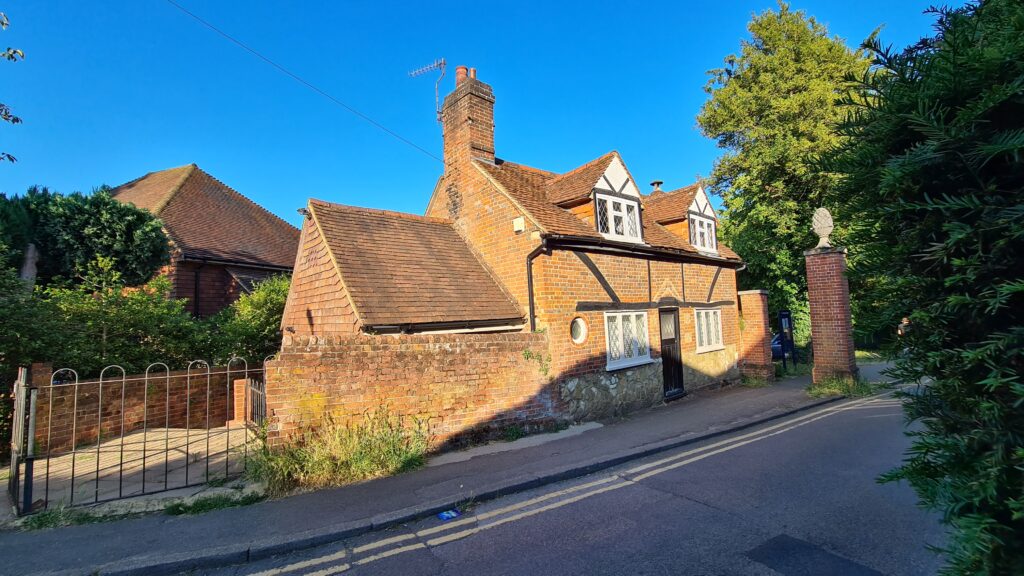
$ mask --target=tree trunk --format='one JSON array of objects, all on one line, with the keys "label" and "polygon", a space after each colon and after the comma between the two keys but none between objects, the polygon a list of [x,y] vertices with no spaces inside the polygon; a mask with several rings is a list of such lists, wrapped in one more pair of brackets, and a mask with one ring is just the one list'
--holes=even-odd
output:
[{"label": "tree trunk", "polygon": [[39,259],[39,253],[34,243],[28,243],[25,248],[23,262],[20,272],[20,277],[26,284],[30,291],[34,288],[37,274],[37,263]]}]

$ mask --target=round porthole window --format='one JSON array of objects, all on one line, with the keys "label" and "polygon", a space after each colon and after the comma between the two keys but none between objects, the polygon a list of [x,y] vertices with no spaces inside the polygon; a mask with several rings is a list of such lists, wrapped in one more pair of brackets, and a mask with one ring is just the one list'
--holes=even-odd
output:
[{"label": "round porthole window", "polygon": [[573,342],[577,344],[580,344],[584,342],[587,336],[587,326],[585,321],[583,318],[577,317],[572,320],[570,327],[570,335]]}]

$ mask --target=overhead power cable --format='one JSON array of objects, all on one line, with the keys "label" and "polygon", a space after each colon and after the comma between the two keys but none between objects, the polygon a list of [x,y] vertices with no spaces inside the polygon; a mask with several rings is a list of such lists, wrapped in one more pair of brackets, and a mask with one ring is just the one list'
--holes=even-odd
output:
[{"label": "overhead power cable", "polygon": [[442,159],[436,155],[378,122],[364,113],[340,100],[252,48],[176,2],[172,0],[165,0],[171,5],[180,11],[226,39],[230,41],[291,78],[389,135],[408,145],[431,158],[443,163]]}]

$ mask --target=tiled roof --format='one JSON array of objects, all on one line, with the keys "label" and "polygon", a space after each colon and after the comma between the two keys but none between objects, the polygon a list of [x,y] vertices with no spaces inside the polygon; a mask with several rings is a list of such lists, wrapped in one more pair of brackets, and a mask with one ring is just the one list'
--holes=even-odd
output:
[{"label": "tiled roof", "polygon": [[617,153],[613,151],[606,154],[573,170],[554,177],[547,183],[546,194],[548,201],[558,205],[570,201],[584,199],[589,196],[598,180],[605,172]]},{"label": "tiled roof", "polygon": [[310,199],[310,211],[325,238],[356,312],[364,324],[369,326],[506,320],[520,323],[524,316],[448,221],[422,216],[347,206]]},{"label": "tiled roof", "polygon": [[111,194],[119,200],[150,211],[162,220],[165,230],[186,258],[221,260],[234,263],[276,267],[289,270],[293,267],[298,247],[299,230],[211,176],[193,164],[151,173],[114,189]]},{"label": "tiled roof", "polygon": [[654,192],[643,199],[646,212],[654,221],[662,224],[687,218],[689,207],[700,187],[700,184],[694,184],[671,191],[662,191]]},{"label": "tiled roof", "polygon": [[[560,207],[551,200],[552,183],[563,177],[562,182],[572,181],[572,195],[579,194],[578,182],[588,181],[594,171],[592,182],[596,182],[616,153],[612,152],[561,176],[515,163],[499,160],[493,164],[481,161],[473,162],[480,170],[526,212],[527,216],[540,228],[542,233],[598,239],[605,239],[592,224],[581,219],[568,210]],[[695,254],[700,254],[686,239],[668,231],[645,209],[641,214],[645,243],[654,247]],[[719,244],[719,255],[725,258],[739,260],[738,256],[726,246]],[[641,197],[640,201],[646,207],[646,197]],[[567,193],[559,197],[570,198]],[[589,188],[583,197],[591,193]],[[601,170],[597,171],[597,166],[601,166]]]}]

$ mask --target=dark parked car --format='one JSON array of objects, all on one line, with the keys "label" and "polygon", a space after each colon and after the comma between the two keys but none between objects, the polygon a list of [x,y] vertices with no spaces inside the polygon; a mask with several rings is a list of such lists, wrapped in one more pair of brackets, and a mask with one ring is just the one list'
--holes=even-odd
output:
[{"label": "dark parked car", "polygon": [[783,356],[782,338],[781,334],[774,334],[771,343],[771,350],[772,360],[781,360]]}]

